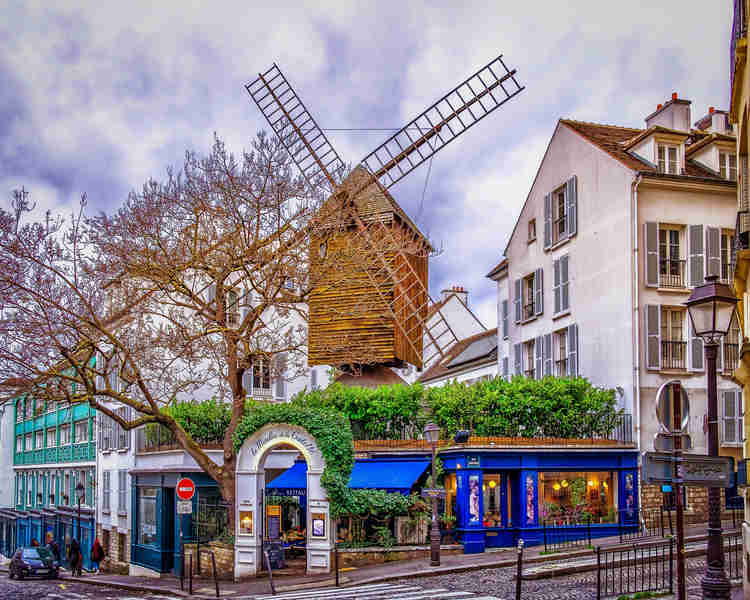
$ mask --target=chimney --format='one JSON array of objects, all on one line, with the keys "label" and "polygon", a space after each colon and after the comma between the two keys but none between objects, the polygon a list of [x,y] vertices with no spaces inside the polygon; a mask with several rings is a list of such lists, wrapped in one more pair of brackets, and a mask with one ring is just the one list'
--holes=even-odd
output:
[{"label": "chimney", "polygon": [[690,110],[691,101],[679,98],[677,92],[674,92],[669,100],[663,104],[658,104],[656,111],[645,118],[647,128],[658,125],[671,129],[682,131],[689,132],[691,128],[691,123]]},{"label": "chimney", "polygon": [[728,115],[727,111],[719,110],[712,106],[708,110],[707,114],[695,123],[695,128],[713,133],[731,133],[731,127],[728,120]]},{"label": "chimney", "polygon": [[452,295],[456,295],[461,302],[468,306],[468,292],[465,288],[461,286],[454,285],[450,287],[452,288],[441,290],[441,299],[444,300],[448,298]]}]

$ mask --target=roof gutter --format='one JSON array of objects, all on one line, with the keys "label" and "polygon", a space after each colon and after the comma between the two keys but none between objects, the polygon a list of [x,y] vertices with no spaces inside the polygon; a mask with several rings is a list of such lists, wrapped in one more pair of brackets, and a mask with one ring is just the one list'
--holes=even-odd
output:
[{"label": "roof gutter", "polygon": [[642,180],[642,174],[638,173],[631,185],[632,238],[631,242],[633,262],[631,288],[631,296],[633,300],[632,338],[633,356],[633,405],[632,410],[634,418],[635,436],[636,447],[640,450],[640,434],[641,430],[640,413],[640,335],[639,328],[640,324],[639,295],[639,270],[640,258],[638,240],[639,223],[638,218],[638,187]]}]

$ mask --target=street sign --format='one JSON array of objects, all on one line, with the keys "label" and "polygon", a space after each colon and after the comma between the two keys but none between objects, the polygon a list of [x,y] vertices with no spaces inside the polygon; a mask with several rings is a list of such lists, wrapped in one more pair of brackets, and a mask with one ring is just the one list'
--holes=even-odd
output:
[{"label": "street sign", "polygon": [[179,500],[191,500],[195,492],[195,484],[191,479],[187,478],[181,478],[177,483],[176,490],[176,494]]},{"label": "street sign", "polygon": [[177,500],[177,514],[192,514],[192,500]]},{"label": "street sign", "polygon": [[422,496],[428,498],[444,498],[446,493],[445,489],[439,488],[424,488],[421,493]]},{"label": "street sign", "polygon": [[[659,388],[656,398],[656,415],[659,422],[664,433],[672,433],[676,431],[686,432],[689,420],[689,404],[687,392],[677,379],[665,383]],[[681,417],[679,425],[674,422],[675,406],[675,402],[679,403],[679,413]]]},{"label": "street sign", "polygon": [[[732,487],[733,470],[733,457],[713,457],[705,455],[686,454],[675,458],[671,453],[651,452],[644,452],[643,457],[643,483],[649,484],[676,483],[693,486],[708,487]],[[677,470],[679,481],[676,481],[673,474],[675,461],[677,465]]]},{"label": "street sign", "polygon": [[692,447],[691,439],[689,434],[673,434],[657,433],[654,439],[654,450],[661,452],[668,452],[674,450],[674,438],[679,436],[681,443],[681,450],[690,450]]}]

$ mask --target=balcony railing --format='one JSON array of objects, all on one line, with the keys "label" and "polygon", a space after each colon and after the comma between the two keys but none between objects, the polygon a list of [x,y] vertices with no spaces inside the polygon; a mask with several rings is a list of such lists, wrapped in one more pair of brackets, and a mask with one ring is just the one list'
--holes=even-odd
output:
[{"label": "balcony railing", "polygon": [[[184,449],[170,430],[158,424],[150,424],[136,429],[136,452],[141,453],[180,450]],[[222,449],[222,443],[218,440],[217,442],[209,443],[200,442],[200,446],[205,449]]]},{"label": "balcony railing", "polygon": [[686,368],[686,356],[687,342],[679,341],[662,341],[661,369],[681,370]]},{"label": "balcony railing", "polygon": [[721,266],[721,272],[720,281],[728,285],[732,285],[733,271],[733,267],[732,263],[725,263],[723,262]]},{"label": "balcony railing", "polygon": [[523,306],[523,311],[522,320],[526,320],[534,317],[535,313],[534,303],[532,302]]},{"label": "balcony railing", "polygon": [[739,344],[735,343],[727,343],[726,341],[723,345],[723,371],[729,373],[733,373],[738,368],[739,356]]},{"label": "balcony railing", "polygon": [[660,265],[659,286],[665,288],[686,288],[685,269],[686,260],[661,260]]}]

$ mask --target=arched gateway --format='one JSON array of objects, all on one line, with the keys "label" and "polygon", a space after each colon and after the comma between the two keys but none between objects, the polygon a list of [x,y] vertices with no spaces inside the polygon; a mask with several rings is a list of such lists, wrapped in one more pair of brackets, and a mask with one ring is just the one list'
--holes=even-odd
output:
[{"label": "arched gateway", "polygon": [[262,570],[262,552],[264,525],[263,502],[265,483],[264,467],[267,456],[273,449],[283,445],[295,447],[307,461],[307,479],[306,568],[308,574],[331,572],[331,552],[333,548],[333,533],[330,524],[330,513],[326,490],[321,486],[320,479],[325,467],[325,461],[314,438],[302,427],[284,424],[268,424],[249,436],[241,446],[237,462],[235,532],[235,578],[255,575]]}]

